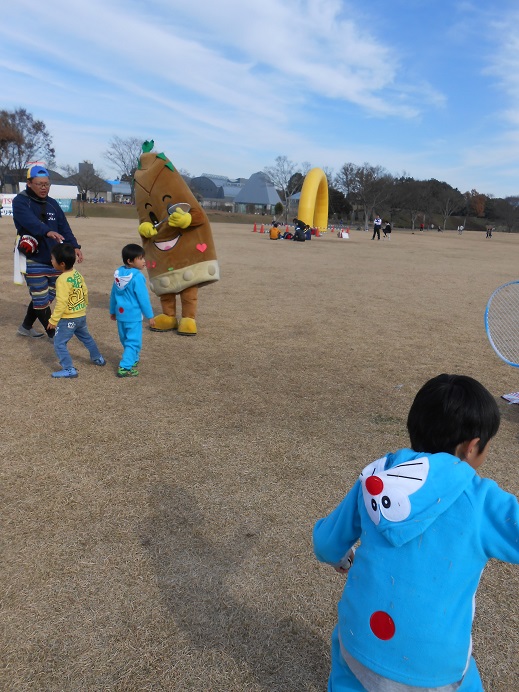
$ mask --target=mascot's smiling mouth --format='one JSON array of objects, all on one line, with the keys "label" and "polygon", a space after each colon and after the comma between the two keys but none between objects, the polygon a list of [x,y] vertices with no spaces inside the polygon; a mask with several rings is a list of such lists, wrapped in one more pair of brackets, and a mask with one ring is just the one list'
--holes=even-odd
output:
[{"label": "mascot's smiling mouth", "polygon": [[181,237],[180,233],[177,237],[167,241],[159,242],[154,242],[154,244],[159,250],[163,251],[167,251],[172,249],[177,243]]}]

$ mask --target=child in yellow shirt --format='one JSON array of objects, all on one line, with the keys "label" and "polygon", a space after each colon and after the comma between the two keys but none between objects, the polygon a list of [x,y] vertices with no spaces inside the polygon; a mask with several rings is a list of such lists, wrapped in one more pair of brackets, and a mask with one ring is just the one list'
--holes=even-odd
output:
[{"label": "child in yellow shirt", "polygon": [[89,332],[86,323],[86,310],[88,303],[88,291],[83,276],[73,267],[77,257],[74,248],[71,244],[62,243],[54,246],[51,252],[51,262],[55,270],[62,272],[56,281],[56,302],[46,330],[52,333],[55,328],[54,343],[54,348],[62,369],[52,373],[52,378],[76,378],[78,374],[67,348],[68,341],[75,335],[85,346],[89,352],[91,360],[95,365],[104,366],[106,362]]}]

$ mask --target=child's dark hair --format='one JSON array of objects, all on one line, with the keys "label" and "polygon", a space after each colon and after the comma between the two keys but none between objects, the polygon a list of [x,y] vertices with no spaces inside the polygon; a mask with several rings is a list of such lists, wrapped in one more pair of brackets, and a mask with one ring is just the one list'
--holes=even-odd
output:
[{"label": "child's dark hair", "polygon": [[144,257],[144,249],[140,245],[131,243],[123,247],[122,252],[122,256],[123,262],[126,266],[129,261],[133,261],[139,257]]},{"label": "child's dark hair", "polygon": [[76,259],[75,249],[71,244],[67,243],[58,243],[51,249],[51,254],[54,258],[58,264],[65,263],[66,270],[70,270],[74,266]]},{"label": "child's dark hair", "polygon": [[500,421],[500,413],[495,399],[483,385],[469,376],[441,374],[425,383],[417,394],[408,414],[407,425],[412,449],[417,452],[447,452],[453,454],[459,444],[476,438],[480,439],[478,446],[481,452],[488,442],[498,432]]}]

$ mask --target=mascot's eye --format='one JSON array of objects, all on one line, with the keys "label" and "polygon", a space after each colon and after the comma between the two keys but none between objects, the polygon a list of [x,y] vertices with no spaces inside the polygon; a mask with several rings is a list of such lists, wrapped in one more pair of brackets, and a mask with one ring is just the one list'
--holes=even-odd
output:
[{"label": "mascot's eye", "polygon": [[377,509],[377,505],[376,501],[372,498],[371,500],[371,504],[373,511],[376,511]]},{"label": "mascot's eye", "polygon": [[388,509],[391,505],[391,501],[389,497],[387,496],[383,496],[382,499],[382,506],[386,509]]},{"label": "mascot's eye", "polygon": [[159,220],[153,211],[149,211],[149,215],[150,221],[155,227],[156,223],[157,225]]}]

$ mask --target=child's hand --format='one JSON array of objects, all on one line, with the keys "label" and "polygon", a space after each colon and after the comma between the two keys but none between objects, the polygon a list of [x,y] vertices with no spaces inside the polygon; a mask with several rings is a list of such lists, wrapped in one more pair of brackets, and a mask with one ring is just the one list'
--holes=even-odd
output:
[{"label": "child's hand", "polygon": [[354,560],[355,554],[355,549],[356,548],[352,547],[341,560],[340,562],[333,566],[335,570],[339,573],[343,574],[348,572],[352,565]]},{"label": "child's hand", "polygon": [[149,321],[149,327],[153,329],[154,327],[155,329],[155,318],[150,318]]},{"label": "child's hand", "polygon": [[46,327],[47,332],[48,331],[55,330],[56,326],[57,325],[53,325],[49,322]]},{"label": "child's hand", "polygon": [[116,321],[116,317],[115,314],[110,314],[110,318],[112,321]]}]

